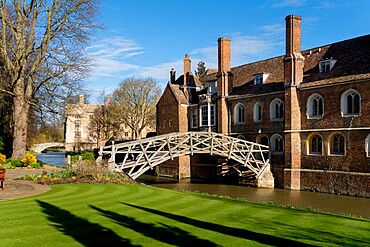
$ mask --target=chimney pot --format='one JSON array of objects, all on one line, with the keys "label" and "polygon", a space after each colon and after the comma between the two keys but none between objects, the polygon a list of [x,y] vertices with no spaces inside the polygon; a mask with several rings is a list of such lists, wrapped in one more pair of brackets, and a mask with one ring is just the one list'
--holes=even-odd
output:
[{"label": "chimney pot", "polygon": [[172,69],[171,67],[170,76],[170,82],[173,83],[176,81],[176,72],[173,67]]}]

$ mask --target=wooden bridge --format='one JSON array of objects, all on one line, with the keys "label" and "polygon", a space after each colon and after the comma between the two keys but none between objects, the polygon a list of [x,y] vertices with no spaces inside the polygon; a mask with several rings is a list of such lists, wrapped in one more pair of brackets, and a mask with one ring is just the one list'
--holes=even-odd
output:
[{"label": "wooden bridge", "polygon": [[[269,160],[264,157],[268,156],[269,148],[270,147],[221,134],[210,132],[179,132],[133,141],[123,143],[109,146],[101,147],[99,160],[106,155],[110,155],[109,162],[111,169],[120,172],[125,171],[131,178],[136,179],[148,170],[164,162],[184,155],[203,154],[215,155],[236,161],[236,165],[232,167],[240,173],[246,168],[254,173],[258,183],[262,183],[260,187],[273,187],[273,178],[270,169]],[[123,157],[122,161],[116,163],[116,155]],[[264,186],[265,180],[269,180],[268,185]]]}]

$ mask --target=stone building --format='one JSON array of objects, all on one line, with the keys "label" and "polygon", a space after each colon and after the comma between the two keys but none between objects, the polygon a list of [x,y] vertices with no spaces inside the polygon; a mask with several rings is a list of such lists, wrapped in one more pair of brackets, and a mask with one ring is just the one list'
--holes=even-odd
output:
[{"label": "stone building", "polygon": [[[81,95],[77,104],[67,104],[66,110],[65,133],[65,145],[66,151],[92,150],[100,146],[104,146],[106,142],[109,138],[103,138],[105,137],[98,138],[97,128],[95,127],[93,123],[98,109],[106,106],[109,102],[104,103],[106,104],[89,104],[85,103],[84,97],[85,96]],[[132,140],[132,132],[130,128],[124,124],[120,124],[119,129],[114,129],[114,136],[115,140],[120,141]],[[154,130],[151,128],[145,128],[142,132],[142,136],[146,136],[150,132]],[[98,136],[102,136],[101,132]]]},{"label": "stone building", "polygon": [[[171,71],[171,78],[157,106],[157,133],[162,134],[177,131],[215,131],[270,146],[269,156],[276,187],[299,190],[306,190],[362,196],[370,197],[370,35],[358,37],[301,51],[301,20],[299,16],[290,15],[286,17],[286,51],[284,55],[230,68],[230,50],[231,40],[226,38],[218,38],[218,70],[209,70],[198,79],[190,71],[190,60],[187,55],[184,60],[184,74],[176,79],[174,70]],[[194,164],[188,156],[180,160],[174,160],[172,165],[180,164],[178,172],[181,173],[183,167],[189,167]]]}]

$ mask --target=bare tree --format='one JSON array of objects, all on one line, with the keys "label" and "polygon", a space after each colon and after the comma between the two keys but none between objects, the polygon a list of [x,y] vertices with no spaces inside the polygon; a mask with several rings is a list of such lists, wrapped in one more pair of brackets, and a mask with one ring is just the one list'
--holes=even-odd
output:
[{"label": "bare tree", "polygon": [[56,107],[79,86],[78,82],[88,71],[90,63],[84,49],[92,34],[92,30],[98,27],[93,23],[96,15],[97,5],[95,0],[14,0],[10,1],[0,0],[0,23],[1,27],[0,40],[0,54],[2,65],[0,91],[12,96],[13,106],[12,112],[13,158],[18,158],[24,156],[26,148],[28,117],[31,105],[40,110],[56,111]]},{"label": "bare tree", "polygon": [[119,131],[119,123],[116,119],[114,113],[113,107],[110,102],[110,96],[105,95],[105,92],[103,91],[100,96],[100,102],[104,102],[96,108],[96,109],[90,123],[90,131],[94,134],[94,138],[99,146],[104,144],[101,142],[106,142],[112,137],[113,137],[115,132]]},{"label": "bare tree", "polygon": [[132,138],[135,139],[141,138],[142,131],[146,128],[150,127],[154,127],[156,114],[156,105],[161,93],[160,85],[152,78],[138,78],[132,77],[127,79],[126,79],[120,83],[118,88],[113,92],[112,103],[115,110],[116,118],[127,125],[132,130]]}]

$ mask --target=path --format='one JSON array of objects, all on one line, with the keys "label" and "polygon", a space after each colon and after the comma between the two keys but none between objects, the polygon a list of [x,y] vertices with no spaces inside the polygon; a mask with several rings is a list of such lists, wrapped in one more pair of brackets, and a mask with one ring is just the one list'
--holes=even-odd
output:
[{"label": "path", "polygon": [[44,193],[50,190],[51,188],[50,186],[38,184],[34,182],[30,181],[22,180],[16,180],[26,174],[41,174],[44,170],[48,172],[53,170],[60,169],[53,166],[46,166],[42,169],[29,169],[25,168],[9,169],[6,171],[5,184],[5,190],[0,189],[0,201],[2,201],[20,198],[26,197],[39,194]]}]

